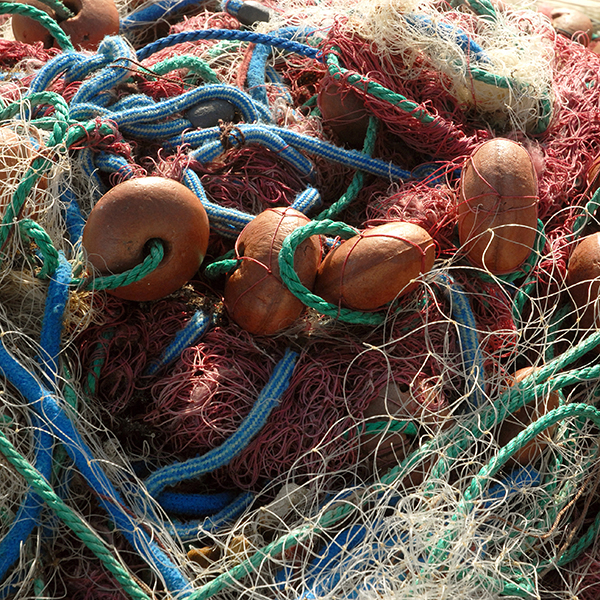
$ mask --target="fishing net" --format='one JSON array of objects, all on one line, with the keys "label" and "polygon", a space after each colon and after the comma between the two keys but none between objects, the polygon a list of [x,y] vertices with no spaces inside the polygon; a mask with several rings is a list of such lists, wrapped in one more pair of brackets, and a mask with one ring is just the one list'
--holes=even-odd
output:
[{"label": "fishing net", "polygon": [[[76,50],[60,28],[32,6],[3,2],[0,68],[0,597],[37,600],[206,599],[475,599],[526,598],[595,600],[600,592],[599,335],[594,317],[577,306],[577,286],[569,282],[569,261],[581,241],[599,232],[597,171],[600,146],[600,57],[584,44],[598,37],[595,4],[577,3],[593,19],[590,39],[564,36],[532,2],[377,0],[170,2],[119,1],[120,31],[92,50]],[[173,180],[191,190],[208,215],[210,230],[203,265],[184,285],[160,298],[136,301],[118,295],[159,268],[169,248],[147,241],[141,264],[114,274],[92,269],[82,242],[83,230],[109,189],[151,177]],[[500,138],[524,147],[537,181],[536,222],[522,225],[533,240],[527,259],[507,274],[476,267],[461,236],[461,178],[481,145]],[[316,295],[299,281],[294,260],[305,238],[316,235],[324,258],[365,230],[395,222],[411,223],[432,238],[435,264],[376,310],[358,311]],[[227,282],[245,260],[252,260],[282,285],[273,302],[289,292],[302,302],[301,315],[271,335],[254,334],[238,325],[229,307]],[[235,242],[254,217],[277,206],[307,215],[309,223],[285,238],[277,257],[248,258]],[[13,40],[10,16],[21,13],[46,24],[57,44]],[[59,12],[74,8],[51,0],[43,4]]]}]

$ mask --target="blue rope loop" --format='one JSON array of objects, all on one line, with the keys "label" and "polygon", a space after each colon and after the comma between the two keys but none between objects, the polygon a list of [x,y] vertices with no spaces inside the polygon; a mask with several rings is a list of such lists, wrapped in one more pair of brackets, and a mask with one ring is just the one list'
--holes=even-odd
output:
[{"label": "blue rope loop", "polygon": [[223,40],[247,42],[257,44],[262,44],[296,53],[309,58],[318,59],[321,55],[319,50],[308,45],[284,38],[267,34],[262,34],[251,31],[228,29],[208,29],[202,30],[188,31],[167,36],[140,49],[137,53],[137,60],[142,61],[151,55],[165,48],[182,43],[203,40]]},{"label": "blue rope loop", "polygon": [[29,403],[54,437],[62,443],[75,466],[96,494],[100,503],[110,516],[115,525],[138,553],[161,577],[170,592],[183,598],[192,593],[191,584],[159,546],[151,534],[139,526],[138,520],[126,506],[119,493],[112,484],[66,412],[61,406],[57,396],[46,388],[22,365],[9,353],[4,344],[4,340],[0,339],[0,370],[6,378]]},{"label": "blue rope loop", "polygon": [[[69,287],[71,276],[71,266],[61,251],[59,265],[50,281],[46,299],[40,339],[40,354],[38,360],[46,377],[51,384],[55,384],[58,373],[58,359],[61,349],[62,319],[69,295]],[[20,505],[14,520],[0,543],[0,582],[5,579],[8,569],[18,560],[22,547],[38,524],[44,503],[42,499],[32,491],[28,490]],[[44,419],[35,414],[31,417],[34,429],[33,441],[36,452],[34,466],[46,480],[50,481],[52,472],[54,439],[50,429]]]},{"label": "blue rope loop", "polygon": [[197,478],[205,474],[213,471],[227,464],[241,452],[262,428],[266,422],[271,412],[279,403],[290,382],[299,354],[287,348],[283,357],[276,366],[268,382],[260,394],[250,412],[243,420],[236,432],[219,446],[214,448],[202,456],[167,466],[156,471],[146,478],[145,482],[148,493],[154,497],[158,496],[165,488],[186,480]]}]

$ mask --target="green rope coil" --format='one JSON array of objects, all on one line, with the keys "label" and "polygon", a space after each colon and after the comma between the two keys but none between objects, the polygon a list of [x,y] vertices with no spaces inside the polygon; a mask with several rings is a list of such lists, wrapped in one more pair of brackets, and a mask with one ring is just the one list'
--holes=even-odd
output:
[{"label": "green rope coil", "polygon": [[26,16],[37,21],[47,29],[49,33],[53,36],[60,47],[64,51],[75,51],[74,47],[69,38],[59,26],[56,21],[49,16],[46,12],[35,7],[23,4],[4,2],[0,2],[0,14],[18,14]]},{"label": "green rope coil", "polygon": [[[475,505],[473,499],[480,496],[484,488],[485,482],[495,475],[513,454],[524,446],[549,427],[566,419],[576,417],[582,417],[592,421],[596,426],[600,426],[600,411],[592,405],[579,403],[559,407],[547,413],[531,424],[522,431],[505,446],[479,472],[472,480],[457,507],[456,512],[450,520],[455,521],[462,516],[466,515],[473,510]],[[452,535],[439,541],[434,552],[431,553],[429,563],[444,560],[445,550],[453,539]],[[548,563],[539,568],[544,568]]]},{"label": "green rope coil", "polygon": [[99,537],[94,532],[82,518],[69,507],[64,502],[53,490],[44,478],[24,457],[19,454],[13,445],[0,430],[0,451],[4,456],[26,480],[29,485],[46,503],[53,511],[94,554],[115,577],[127,593],[133,598],[139,600],[151,600],[115,558],[103,540]]},{"label": "green rope coil", "polygon": [[336,222],[328,220],[313,221],[297,229],[284,239],[279,255],[280,276],[285,286],[306,305],[315,309],[322,314],[332,317],[347,323],[369,325],[378,325],[384,322],[384,316],[379,313],[365,313],[344,308],[327,302],[307,289],[301,282],[294,269],[294,257],[296,248],[305,240],[314,235],[322,234],[335,235],[346,238],[351,238],[359,232],[342,222]]},{"label": "green rope coil", "polygon": [[148,244],[149,253],[142,262],[131,269],[122,273],[111,275],[98,277],[81,279],[74,279],[72,283],[89,291],[107,290],[111,290],[126,286],[141,280],[154,271],[164,258],[164,248],[162,242],[157,239],[151,239]]},{"label": "green rope coil", "polygon": [[27,218],[19,222],[19,228],[21,232],[35,243],[43,257],[43,264],[37,278],[44,279],[50,277],[57,269],[59,262],[59,254],[48,234],[42,226],[36,222]]}]

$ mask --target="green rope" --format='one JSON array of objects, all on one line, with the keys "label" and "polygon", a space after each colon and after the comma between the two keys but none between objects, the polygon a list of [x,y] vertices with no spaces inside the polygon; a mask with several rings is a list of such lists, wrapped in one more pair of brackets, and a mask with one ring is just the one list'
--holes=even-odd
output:
[{"label": "green rope", "polygon": [[53,36],[60,47],[64,51],[74,51],[74,47],[69,38],[59,26],[56,21],[49,16],[46,12],[33,6],[22,4],[6,2],[0,2],[0,14],[18,14],[26,16],[37,21],[47,29],[49,33]]},{"label": "green rope", "polygon": [[91,279],[87,278],[72,279],[72,283],[85,289],[90,291],[107,290],[111,290],[126,286],[141,280],[155,270],[164,258],[164,248],[162,242],[156,238],[149,241],[149,254],[144,258],[143,262],[129,270],[119,274],[97,277]]},{"label": "green rope", "polygon": [[485,16],[494,18],[498,17],[496,11],[492,4],[487,0],[468,0],[468,3],[475,12],[480,16]]},{"label": "green rope", "polygon": [[349,84],[376,98],[383,100],[394,106],[396,106],[425,124],[434,122],[435,118],[427,111],[422,108],[416,103],[363,76],[355,72],[350,71],[340,66],[338,58],[333,52],[340,52],[339,48],[333,47],[331,52],[326,56],[327,67],[330,74],[334,79],[338,80],[344,77]]},{"label": "green rope", "polygon": [[112,554],[103,540],[89,528],[88,524],[57,496],[45,479],[24,457],[19,454],[13,445],[0,430],[0,451],[5,457],[25,479],[29,485],[46,503],[53,511],[74,533],[102,562],[108,571],[112,573],[123,588],[132,598],[143,600],[151,600],[149,598]]},{"label": "green rope", "polygon": [[[497,473],[513,454],[524,446],[549,427],[566,419],[574,417],[581,417],[591,420],[596,426],[600,426],[600,410],[588,404],[579,403],[562,406],[550,411],[528,426],[516,436],[493,457],[488,464],[481,468],[478,474],[473,478],[458,505],[455,514],[451,517],[451,521],[455,521],[471,512],[475,506],[474,499],[481,496],[486,482]],[[435,550],[430,555],[429,562],[439,562],[447,557],[445,550],[458,533],[453,533],[449,536],[442,538],[438,543]],[[546,563],[539,568],[544,568],[550,563]]]},{"label": "green rope", "polygon": [[179,69],[187,69],[199,75],[208,83],[216,84],[221,82],[216,72],[203,60],[197,57],[190,55],[182,55],[166,59],[152,66],[151,73],[155,73],[159,75],[164,75],[169,72]]},{"label": "green rope", "polygon": [[590,199],[586,204],[584,209],[584,213],[576,218],[573,225],[573,233],[572,238],[576,239],[580,237],[590,217],[595,215],[596,212],[600,206],[600,186],[594,193]]},{"label": "green rope", "polygon": [[279,255],[280,276],[285,286],[306,305],[311,307],[323,314],[347,323],[369,325],[378,325],[384,322],[385,318],[381,313],[366,313],[343,308],[325,301],[320,297],[314,294],[303,285],[294,269],[294,257],[296,249],[303,241],[314,235],[322,234],[335,235],[347,238],[355,236],[359,232],[342,222],[336,222],[328,220],[313,221],[295,230],[284,239]]},{"label": "green rope", "polygon": [[288,549],[296,545],[311,535],[317,535],[321,532],[318,527],[314,527],[310,525],[305,525],[300,528],[272,542],[263,548],[258,550],[249,558],[244,560],[240,563],[201,587],[188,596],[187,600],[206,600],[236,581],[240,580],[247,575],[257,571],[261,564],[275,556],[279,556]]},{"label": "green rope", "polygon": [[[364,184],[364,172],[359,170],[355,174],[345,193],[334,203],[314,218],[318,220],[330,219],[336,216],[349,205],[357,196]],[[376,118],[371,116],[369,122],[363,146],[363,153],[368,156],[371,156],[373,152],[377,135],[378,121]]]},{"label": "green rope", "polygon": [[41,279],[49,277],[54,273],[59,263],[59,254],[49,236],[43,227],[31,219],[27,218],[19,222],[19,228],[22,234],[34,241],[43,257],[43,265],[37,276]]},{"label": "green rope", "polygon": [[232,249],[217,259],[207,264],[204,268],[204,273],[209,279],[214,279],[231,272],[239,265],[240,260],[235,258],[235,250]]},{"label": "green rope", "polygon": [[[19,222],[18,218],[29,195],[42,174],[52,166],[52,161],[47,156],[38,156],[33,161],[17,187],[0,223],[0,248],[4,248],[13,229],[13,225]],[[68,126],[67,122],[69,110],[67,103],[60,95],[52,92],[40,92],[27,97],[27,102],[31,106],[49,105],[54,107],[55,116],[51,119],[46,118],[43,123],[52,130],[47,146],[51,148],[60,144],[65,136]],[[58,253],[49,236],[40,225],[34,224],[31,220],[27,219],[20,223],[21,230],[35,240],[44,258],[44,263],[40,277],[46,277],[51,276],[58,265]],[[18,114],[22,108],[22,102],[14,102],[0,110],[0,121],[10,119]],[[6,256],[1,256],[1,260],[5,260]],[[37,121],[32,122],[37,125]]]},{"label": "green rope", "polygon": [[55,12],[57,20],[61,21],[66,20],[75,16],[75,14],[60,0],[39,0],[41,2]]}]

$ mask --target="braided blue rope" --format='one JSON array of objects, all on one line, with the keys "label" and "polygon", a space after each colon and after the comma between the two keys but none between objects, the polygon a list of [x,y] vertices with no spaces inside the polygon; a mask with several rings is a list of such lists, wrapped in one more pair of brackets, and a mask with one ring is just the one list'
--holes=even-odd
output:
[{"label": "braided blue rope", "polygon": [[390,179],[406,181],[411,178],[410,172],[402,169],[391,163],[372,158],[357,150],[341,148],[329,142],[315,138],[283,128],[273,127],[276,132],[289,144],[300,150],[317,155],[337,163]]},{"label": "braided blue rope", "polygon": [[145,375],[154,375],[158,371],[180,355],[182,351],[198,341],[208,330],[212,323],[211,317],[199,309],[177,334],[173,340],[158,359],[149,365],[146,371]]},{"label": "braided blue rope", "polygon": [[491,62],[484,52],[483,48],[473,40],[461,29],[450,24],[442,22],[433,22],[429,17],[424,14],[412,13],[405,13],[403,16],[404,20],[419,33],[431,36],[435,36],[448,41],[456,43],[466,55],[469,61],[475,59],[487,63]]},{"label": "braided blue rope", "polygon": [[[59,265],[50,280],[44,311],[40,340],[40,350],[43,358],[39,359],[46,377],[51,383],[55,382],[58,371],[58,359],[60,348],[63,315],[69,295],[69,286],[71,278],[71,266],[61,251]],[[0,582],[4,579],[8,570],[20,556],[22,546],[38,523],[44,501],[30,489],[26,494],[8,531],[0,543]],[[51,477],[53,448],[54,440],[46,423],[35,414],[31,416],[34,429],[33,439],[36,452],[34,467],[49,481]]]},{"label": "braided blue rope", "polygon": [[452,316],[456,323],[463,362],[467,376],[467,386],[472,408],[481,407],[485,402],[485,386],[483,360],[477,333],[477,325],[466,295],[448,273],[438,272],[435,279],[441,290],[448,300],[450,304]]},{"label": "braided blue rope", "polygon": [[53,80],[59,76],[64,72],[76,67],[89,59],[85,55],[75,52],[66,52],[58,55],[47,62],[42,68],[38,70],[30,85],[26,95],[34,94],[46,90]]},{"label": "braided blue rope", "polygon": [[171,513],[196,517],[204,517],[219,512],[229,505],[234,498],[233,492],[224,492],[213,494],[187,494],[167,492],[162,492],[156,499],[159,504],[167,513]]},{"label": "braided blue rope", "polygon": [[242,422],[236,432],[229,437],[222,445],[211,450],[202,456],[167,466],[152,473],[145,481],[148,493],[155,497],[168,486],[187,480],[199,477],[229,463],[236,456],[241,452],[264,425],[272,410],[278,405],[282,395],[287,388],[295,366],[298,354],[287,348],[283,357],[275,367],[274,372],[249,413]]},{"label": "braided blue rope", "polygon": [[62,189],[60,193],[61,200],[64,205],[64,217],[67,230],[71,242],[76,243],[81,239],[86,222],[84,217],[78,204],[77,199],[72,189],[65,185]]},{"label": "braided blue rope", "polygon": [[[310,153],[343,165],[388,179],[406,181],[412,178],[411,173],[391,163],[370,157],[357,150],[341,148],[329,142],[283,128],[274,126],[260,125],[261,129],[270,131],[286,143],[300,151]],[[209,143],[220,136],[222,131],[215,127],[199,131],[190,131],[176,138],[166,140],[165,145],[169,147],[176,147],[183,143],[188,144],[195,149]],[[259,129],[257,125],[238,124],[235,128],[242,136],[246,136],[247,128]]]},{"label": "braided blue rope", "polygon": [[322,199],[320,193],[316,188],[308,187],[307,189],[298,194],[291,205],[292,208],[307,215],[311,210],[322,207]]},{"label": "braided blue rope", "polygon": [[212,532],[217,531],[222,527],[230,523],[243,512],[246,508],[250,506],[254,500],[254,496],[251,492],[246,492],[241,494],[235,499],[217,513],[202,520],[185,522],[172,520],[172,527],[167,526],[170,532],[176,535],[183,540],[197,539],[201,535]]},{"label": "braided blue rope", "polygon": [[138,123],[130,126],[125,125],[120,128],[124,134],[137,138],[156,142],[161,139],[176,137],[180,138],[184,131],[191,129],[193,126],[189,120],[182,118],[178,118],[158,123],[146,123],[142,124]]},{"label": "braided blue rope", "polygon": [[242,0],[223,0],[220,4],[222,11],[227,13],[233,16],[237,16],[239,10],[245,1]]},{"label": "braided blue rope", "polygon": [[156,103],[151,107],[131,108],[111,113],[110,118],[120,126],[160,121],[177,113],[181,113],[199,103],[215,99],[226,100],[235,106],[241,113],[244,121],[248,123],[260,121],[271,121],[271,116],[268,108],[258,104],[247,94],[233,86],[222,84],[207,84],[200,87],[192,89],[178,96]]},{"label": "braided blue rope", "polygon": [[115,524],[128,540],[133,548],[161,575],[169,591],[174,594],[181,594],[182,599],[191,593],[190,584],[157,544],[125,506],[119,494],[101,468],[81,436],[60,405],[56,397],[49,391],[9,353],[0,338],[0,370],[4,375],[27,400],[55,437],[63,443],[67,452],[77,468],[95,492],[101,505],[110,515]]},{"label": "braided blue rope", "polygon": [[[132,47],[121,37],[117,36],[108,36],[99,44],[96,55],[95,67],[103,66],[93,77],[84,80],[71,101],[71,106],[76,107],[80,102],[84,104],[90,102],[100,106],[106,106],[111,100],[111,96],[105,92],[112,89],[117,85],[130,77],[130,70],[131,63],[135,58]],[[101,56],[103,63],[98,63]]]},{"label": "braided blue rope", "polygon": [[236,238],[242,230],[254,217],[239,210],[223,207],[211,202],[207,198],[199,177],[191,168],[183,170],[182,183],[190,189],[197,195],[206,211],[212,229],[225,237]]},{"label": "braided blue rope", "polygon": [[124,178],[128,179],[134,176],[136,172],[136,166],[130,163],[123,157],[102,151],[95,155],[95,164],[99,170],[108,173],[117,173]]},{"label": "braided blue rope", "polygon": [[239,41],[267,45],[299,54],[314,59],[320,58],[321,54],[319,50],[310,46],[297,42],[271,35],[242,30],[217,29],[188,31],[167,36],[140,49],[137,53],[137,58],[140,62],[154,53],[170,46],[186,42],[202,40],[217,40]]},{"label": "braided blue rope", "polygon": [[[246,83],[248,87],[249,94],[257,101],[267,106],[269,105],[268,97],[266,91],[266,80],[267,62],[272,50],[271,46],[267,44],[258,44],[254,47],[248,67]],[[274,31],[269,35],[275,35],[280,38],[287,39],[296,38],[304,38],[314,32],[314,30],[307,30],[296,27],[286,27]]]},{"label": "braided blue rope", "polygon": [[99,176],[99,170],[94,161],[94,152],[89,148],[83,148],[74,156],[74,160],[79,163],[87,180],[94,182],[97,190],[94,194],[94,200],[98,200],[107,190],[102,180]]},{"label": "braided blue rope", "polygon": [[[241,127],[234,127],[228,135],[229,143],[233,145],[248,143],[254,143],[259,144],[275,152],[298,170],[302,175],[309,176],[314,175],[314,170],[311,161],[284,141],[278,134],[271,129],[255,125],[246,125]],[[197,149],[190,154],[191,158],[201,163],[210,162],[222,154],[224,150],[223,143],[218,139]]]},{"label": "braided blue rope", "polygon": [[105,55],[100,54],[92,54],[94,55],[85,56],[85,59],[69,67],[64,76],[66,84],[79,81],[83,81],[87,78],[89,74],[98,69],[103,67],[107,64]]},{"label": "braided blue rope", "polygon": [[125,35],[142,27],[153,25],[159,20],[168,18],[179,11],[191,5],[201,4],[203,0],[156,0],[153,4],[137,10],[129,14],[120,20],[120,25],[119,29],[120,33]]}]

